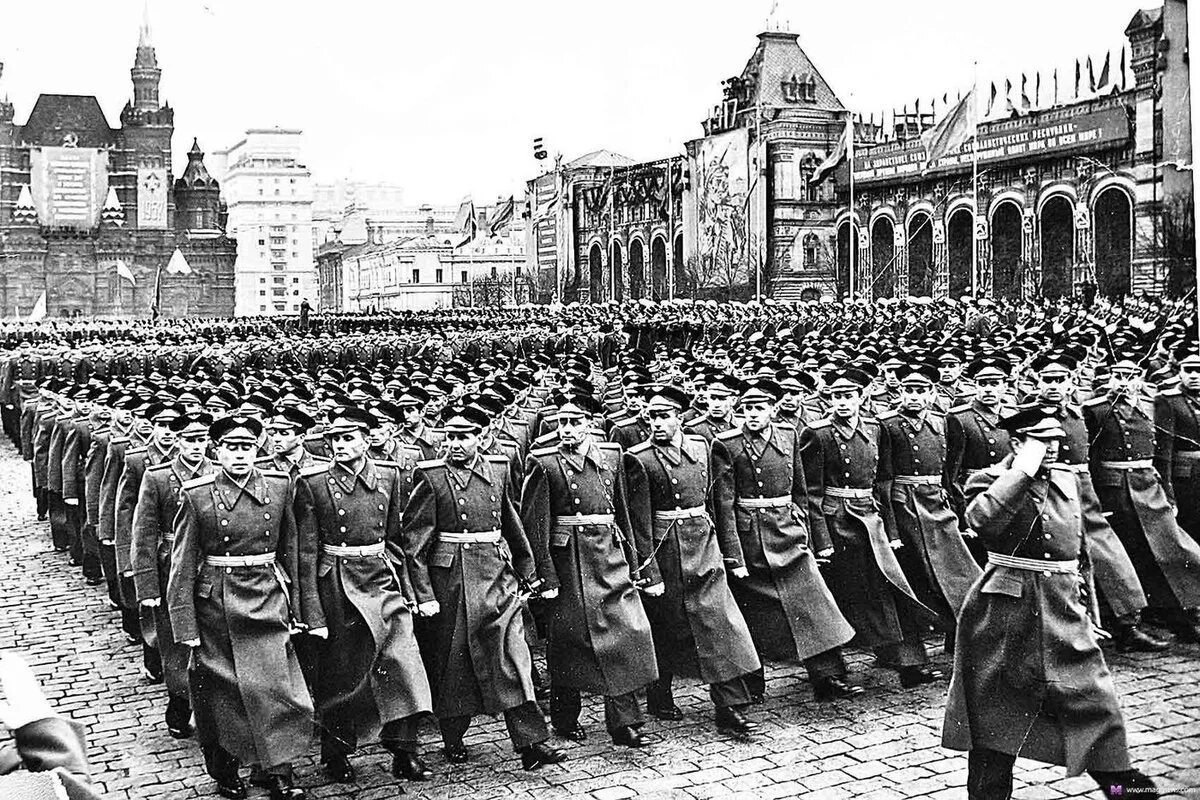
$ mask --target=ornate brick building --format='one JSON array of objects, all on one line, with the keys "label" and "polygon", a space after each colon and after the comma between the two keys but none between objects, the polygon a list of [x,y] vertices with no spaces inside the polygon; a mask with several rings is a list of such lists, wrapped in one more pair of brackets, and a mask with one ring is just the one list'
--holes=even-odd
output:
[{"label": "ornate brick building", "polygon": [[193,142],[184,173],[173,181],[171,149],[174,109],[159,100],[160,73],[148,23],[142,23],[132,74],[133,96],[120,113],[120,128],[111,128],[95,96],[40,95],[24,124],[16,124],[14,105],[0,102],[0,315],[28,315],[45,291],[48,315],[150,316],[157,296],[159,313],[170,316],[224,316],[233,314],[235,242],[226,237],[219,187],[204,166],[202,150]]}]

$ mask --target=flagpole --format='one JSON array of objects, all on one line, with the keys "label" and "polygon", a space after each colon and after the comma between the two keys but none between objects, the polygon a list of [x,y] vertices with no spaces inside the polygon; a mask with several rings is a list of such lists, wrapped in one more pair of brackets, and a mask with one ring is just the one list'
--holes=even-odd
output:
[{"label": "flagpole", "polygon": [[[762,162],[764,150],[762,141],[761,126],[761,74],[759,84],[756,88],[755,121],[757,154],[756,161],[755,191],[759,191],[757,187],[763,174],[763,167]],[[754,253],[756,288],[755,296],[757,302],[762,303],[762,274],[761,241],[756,241],[754,245]],[[765,236],[766,224],[760,215],[760,204],[755,199],[755,216],[759,224],[754,227],[762,227],[762,232],[759,236],[760,240]]]},{"label": "flagpole", "polygon": [[971,277],[972,296],[978,299],[979,284],[978,263],[978,241],[976,232],[978,228],[978,149],[979,131],[978,98],[978,63],[976,59],[973,70],[972,111],[975,130],[972,140],[972,206],[971,261],[972,266]]},{"label": "flagpole", "polygon": [[850,299],[854,299],[856,286],[855,271],[855,255],[858,245],[858,237],[855,227],[855,198],[854,175],[854,154],[855,140],[852,121],[852,111],[847,109],[847,124],[849,188],[849,205],[848,268],[849,272],[848,281],[848,287]]}]

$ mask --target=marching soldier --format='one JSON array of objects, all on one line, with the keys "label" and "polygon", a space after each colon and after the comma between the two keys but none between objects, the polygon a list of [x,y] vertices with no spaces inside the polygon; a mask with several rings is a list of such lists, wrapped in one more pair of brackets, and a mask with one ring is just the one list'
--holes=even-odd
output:
[{"label": "marching soldier", "polygon": [[1151,401],[1140,393],[1142,368],[1132,357],[1120,357],[1112,364],[1108,394],[1084,402],[1085,422],[1092,441],[1090,467],[1101,505],[1110,516],[1110,522],[1132,560],[1146,588],[1149,607],[1182,641],[1200,642],[1200,546],[1180,529],[1154,466],[1156,434],[1154,423],[1155,412]]},{"label": "marching soldier", "polygon": [[469,756],[462,739],[475,714],[503,714],[512,742],[526,771],[562,761],[565,756],[546,744],[549,734],[535,700],[531,658],[525,638],[519,591],[531,591],[535,567],[528,542],[509,493],[506,458],[478,454],[478,434],[491,420],[475,407],[449,407],[445,415],[447,458],[419,462],[413,491],[404,515],[405,552],[419,613],[434,618],[436,687],[433,706],[441,728],[447,760],[462,764]]},{"label": "marching soldier", "polygon": [[1189,347],[1179,354],[1178,369],[1179,385],[1158,393],[1155,403],[1156,446],[1154,462],[1159,474],[1161,483],[1169,501],[1175,505],[1177,522],[1193,539],[1200,543],[1200,353]]},{"label": "marching soldier", "polygon": [[317,457],[304,447],[305,438],[307,434],[316,424],[312,418],[299,408],[286,407],[279,409],[269,417],[267,427],[273,452],[268,456],[258,459],[255,465],[261,469],[270,469],[284,472],[294,477],[301,470],[328,463],[327,459]]},{"label": "marching soldier", "polygon": [[683,427],[686,434],[700,436],[706,440],[710,445],[716,436],[729,430],[737,425],[738,421],[734,415],[734,406],[737,395],[742,390],[742,381],[731,375],[721,375],[708,382],[704,390],[706,405],[705,413],[685,423]]},{"label": "marching soldier", "polygon": [[999,426],[999,419],[1008,409],[1005,405],[1012,365],[1004,357],[980,357],[967,366],[966,373],[976,386],[976,394],[970,403],[952,407],[946,417],[946,468],[951,480],[950,488],[952,504],[965,530],[965,502],[962,488],[974,472],[998,462],[1010,454],[1009,437]]},{"label": "marching soldier", "polygon": [[[738,536],[748,575],[732,582],[732,589],[761,658],[800,660],[804,665],[817,700],[855,697],[863,688],[849,683],[841,646],[853,639],[854,631],[837,606],[818,569],[817,558],[827,558],[833,549],[829,540],[813,540],[808,524],[807,491],[796,428],[770,420],[784,391],[775,381],[763,380],[749,385],[739,399],[739,409],[744,419],[738,428],[718,434],[712,445],[715,523],[719,538]],[[746,678],[751,696],[761,700],[766,686],[761,668]]]},{"label": "marching soldier", "polygon": [[651,439],[626,451],[624,460],[629,490],[631,520],[638,539],[651,541],[665,587],[664,595],[646,601],[658,662],[659,678],[648,691],[648,711],[661,719],[676,720],[683,716],[673,699],[673,676],[697,677],[709,684],[718,730],[745,738],[757,728],[743,713],[752,700],[745,677],[761,668],[749,630],[728,586],[727,570],[738,580],[748,575],[736,530],[725,530],[720,537],[712,522],[709,449],[703,438],[683,434],[679,418],[688,404],[686,395],[672,386],[649,389],[644,411],[651,427]]},{"label": "marching soldier", "polygon": [[315,584],[316,542],[299,534],[293,514],[293,486],[288,474],[253,467],[263,426],[253,417],[234,415],[215,421],[208,430],[220,469],[182,484],[167,597],[174,640],[192,648],[192,686],[198,735],[208,771],[223,798],[245,798],[245,786],[237,771],[242,763],[259,767],[252,779],[269,789],[272,800],[302,800],[305,792],[293,786],[292,763],[306,753],[311,734],[313,708],[290,638],[299,629],[319,637],[328,635]]},{"label": "marching soldier", "polygon": [[638,729],[644,724],[637,693],[658,677],[650,626],[638,593],[639,588],[649,597],[661,596],[663,588],[648,538],[638,541],[628,519],[626,479],[619,446],[594,440],[590,428],[601,407],[590,395],[560,395],[557,401],[559,446],[531,451],[521,501],[523,524],[529,537],[550,613],[547,656],[550,678],[550,716],[556,734],[578,742],[587,737],[579,722],[582,690],[603,694],[606,727],[614,743],[632,748],[643,745]]},{"label": "marching soldier", "polygon": [[815,541],[833,541],[834,593],[864,646],[873,648],[880,665],[897,669],[902,687],[910,688],[942,679],[942,672],[928,666],[928,657],[922,641],[927,611],[906,578],[894,551],[903,544],[880,514],[890,514],[890,486],[878,485],[878,465],[889,457],[879,421],[860,413],[870,378],[859,370],[848,368],[832,371],[827,378],[833,412],[830,418],[811,424],[801,445],[809,503],[809,521]]},{"label": "marching soldier", "polygon": [[141,482],[137,504],[132,519],[131,548],[133,580],[139,604],[153,612],[157,645],[168,695],[165,721],[168,732],[173,738],[186,738],[191,735],[191,708],[187,673],[190,650],[173,639],[169,607],[162,605],[163,591],[169,581],[172,545],[175,538],[174,523],[179,504],[179,493],[184,483],[212,472],[214,467],[205,455],[212,416],[202,413],[175,417],[168,424],[178,439],[175,455],[168,460],[148,467]]},{"label": "marching soldier", "polygon": [[1114,686],[1080,592],[1080,564],[1088,531],[1082,520],[1078,481],[1072,472],[1055,464],[1065,432],[1054,414],[1035,404],[1003,419],[1002,426],[1012,434],[1015,454],[975,474],[967,483],[967,520],[989,549],[989,564],[982,579],[971,588],[960,615],[952,683],[945,714],[943,747],[969,751],[967,789],[969,800],[1006,800],[1012,796],[1013,764],[1017,756],[1066,766],[1069,777],[1088,771],[1108,798],[1125,796],[1158,797],[1151,780],[1130,766],[1124,723]]},{"label": "marching soldier", "polygon": [[318,650],[314,697],[322,731],[322,759],[328,772],[337,782],[353,782],[355,775],[348,757],[362,740],[377,736],[393,757],[392,775],[418,781],[428,780],[432,773],[418,755],[418,725],[421,716],[432,711],[431,692],[413,631],[411,607],[414,597],[402,548],[401,516],[409,496],[414,463],[379,462],[367,456],[369,432],[378,424],[375,416],[356,408],[341,408],[332,412],[326,432],[335,460],[300,467],[295,509],[302,540],[316,539],[320,550],[317,586],[330,635]]}]

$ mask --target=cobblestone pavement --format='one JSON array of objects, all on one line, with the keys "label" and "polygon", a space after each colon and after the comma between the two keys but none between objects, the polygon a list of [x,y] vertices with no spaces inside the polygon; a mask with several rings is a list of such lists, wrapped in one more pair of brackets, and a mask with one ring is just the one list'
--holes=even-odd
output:
[{"label": "cobblestone pavement", "polygon": [[[748,744],[717,736],[705,688],[692,682],[676,698],[687,714],[684,722],[648,724],[658,741],[642,751],[613,750],[604,734],[600,704],[593,701],[583,720],[593,737],[583,745],[561,743],[571,760],[530,774],[521,771],[499,722],[476,725],[466,741],[473,755],[469,765],[449,767],[441,756],[435,730],[425,730],[426,755],[437,776],[430,784],[403,784],[412,798],[683,798],[780,798],[887,800],[906,797],[965,798],[965,756],[939,747],[945,684],[903,692],[892,673],[870,668],[866,656],[854,653],[851,674],[869,690],[860,701],[815,705],[801,670],[791,667],[768,669],[768,700],[752,712],[762,731]],[[94,775],[112,799],[216,797],[194,742],[169,739],[161,720],[165,691],[140,679],[136,647],[127,644],[100,588],[87,587],[63,554],[52,552],[47,523],[37,523],[28,488],[30,470],[6,442],[0,443],[0,591],[0,649],[18,649],[33,663],[56,707],[87,726]],[[1162,657],[1111,657],[1127,720],[1135,763],[1180,797],[1200,798],[1200,646],[1177,646]],[[387,756],[376,745],[355,756],[360,781],[354,788],[329,783],[313,757],[298,765],[297,780],[313,798],[380,800],[404,794],[387,772]],[[1101,796],[1088,777],[1065,779],[1061,768],[1018,762],[1016,799],[1025,800]],[[949,669],[940,652],[934,661]]]}]

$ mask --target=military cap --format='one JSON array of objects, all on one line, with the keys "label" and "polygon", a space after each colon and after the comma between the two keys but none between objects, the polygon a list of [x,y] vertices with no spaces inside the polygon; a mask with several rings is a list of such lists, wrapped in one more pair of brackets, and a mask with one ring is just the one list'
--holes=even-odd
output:
[{"label": "military cap", "polygon": [[816,390],[816,381],[813,376],[803,371],[783,369],[777,372],[775,378],[786,393],[798,393],[806,390],[810,392]]},{"label": "military cap", "polygon": [[365,432],[375,428],[378,424],[377,418],[368,411],[353,405],[333,407],[328,414],[329,423],[324,433],[325,437],[340,433],[358,432]]},{"label": "military cap", "polygon": [[492,394],[479,394],[471,397],[464,396],[459,399],[459,402],[466,405],[474,405],[481,408],[493,418],[502,414],[505,409],[506,405],[500,398]]},{"label": "military cap", "polygon": [[1145,370],[1145,364],[1134,351],[1128,350],[1115,350],[1110,356],[1107,366],[1110,371],[1120,370],[1133,371],[1141,375]]},{"label": "military cap", "polygon": [[271,416],[271,423],[278,427],[288,426],[293,427],[301,432],[306,432],[315,426],[316,422],[311,416],[297,408],[289,406],[284,406]]},{"label": "military cap", "polygon": [[1062,351],[1049,351],[1036,356],[1029,366],[1035,373],[1042,374],[1050,372],[1072,372],[1077,368],[1078,362],[1072,355]]},{"label": "military cap", "polygon": [[871,377],[861,370],[854,367],[833,368],[825,377],[826,387],[829,391],[840,389],[847,389],[862,390],[871,383]]},{"label": "military cap", "polygon": [[926,385],[931,386],[937,383],[940,378],[937,367],[929,364],[916,362],[906,364],[897,370],[897,376],[902,384],[911,385]]},{"label": "military cap", "polygon": [[567,383],[567,392],[571,394],[578,394],[593,395],[595,391],[594,384],[586,378],[576,376],[570,379]]},{"label": "military cap", "polygon": [[243,399],[237,409],[240,414],[255,414],[270,415],[274,413],[275,407],[273,403],[265,396],[256,392]]},{"label": "military cap", "polygon": [[720,373],[713,379],[708,382],[707,391],[711,394],[722,396],[736,396],[742,393],[745,386],[744,382],[735,376],[727,373]]},{"label": "military cap", "polygon": [[218,445],[226,443],[235,444],[256,444],[263,431],[263,424],[254,417],[238,414],[231,414],[215,420],[208,428],[209,437]]},{"label": "military cap", "polygon": [[431,398],[429,393],[424,389],[418,386],[410,386],[406,388],[397,396],[395,401],[397,405],[405,407],[422,407],[429,403]]},{"label": "military cap", "polygon": [[184,413],[184,409],[177,405],[161,402],[151,403],[141,410],[140,415],[145,418],[156,424],[169,424],[170,421],[180,416]]},{"label": "military cap", "polygon": [[934,352],[935,358],[938,364],[951,364],[962,363],[964,359],[964,354],[961,348],[951,346],[940,348]]},{"label": "military cap", "polygon": [[1011,362],[1006,358],[998,356],[980,356],[972,361],[966,368],[965,372],[968,377],[973,379],[982,378],[1008,378],[1012,367]]},{"label": "military cap", "polygon": [[690,399],[680,388],[670,385],[653,385],[646,388],[647,409],[662,408],[669,408],[681,411],[686,410],[690,404]]},{"label": "military cap", "polygon": [[998,423],[999,427],[1016,435],[1045,439],[1065,438],[1065,432],[1057,416],[1057,409],[1038,403],[1031,403],[1019,407],[1012,413],[1001,418]]},{"label": "military cap", "polygon": [[174,419],[169,424],[170,429],[179,434],[196,433],[205,434],[214,421],[213,415],[203,412],[185,413]]},{"label": "military cap", "polygon": [[559,392],[555,394],[551,399],[559,417],[593,417],[602,413],[603,409],[600,403],[591,395],[572,395]]},{"label": "military cap", "polygon": [[739,402],[743,404],[758,402],[775,403],[784,396],[784,388],[776,381],[769,379],[758,379],[745,384],[744,388],[740,394]]},{"label": "military cap", "polygon": [[1195,342],[1189,342],[1178,348],[1175,352],[1175,357],[1180,367],[1200,367],[1200,351]]},{"label": "military cap", "polygon": [[491,420],[488,414],[479,406],[456,404],[446,407],[441,416],[443,425],[448,431],[471,432],[481,430],[489,425]]}]

